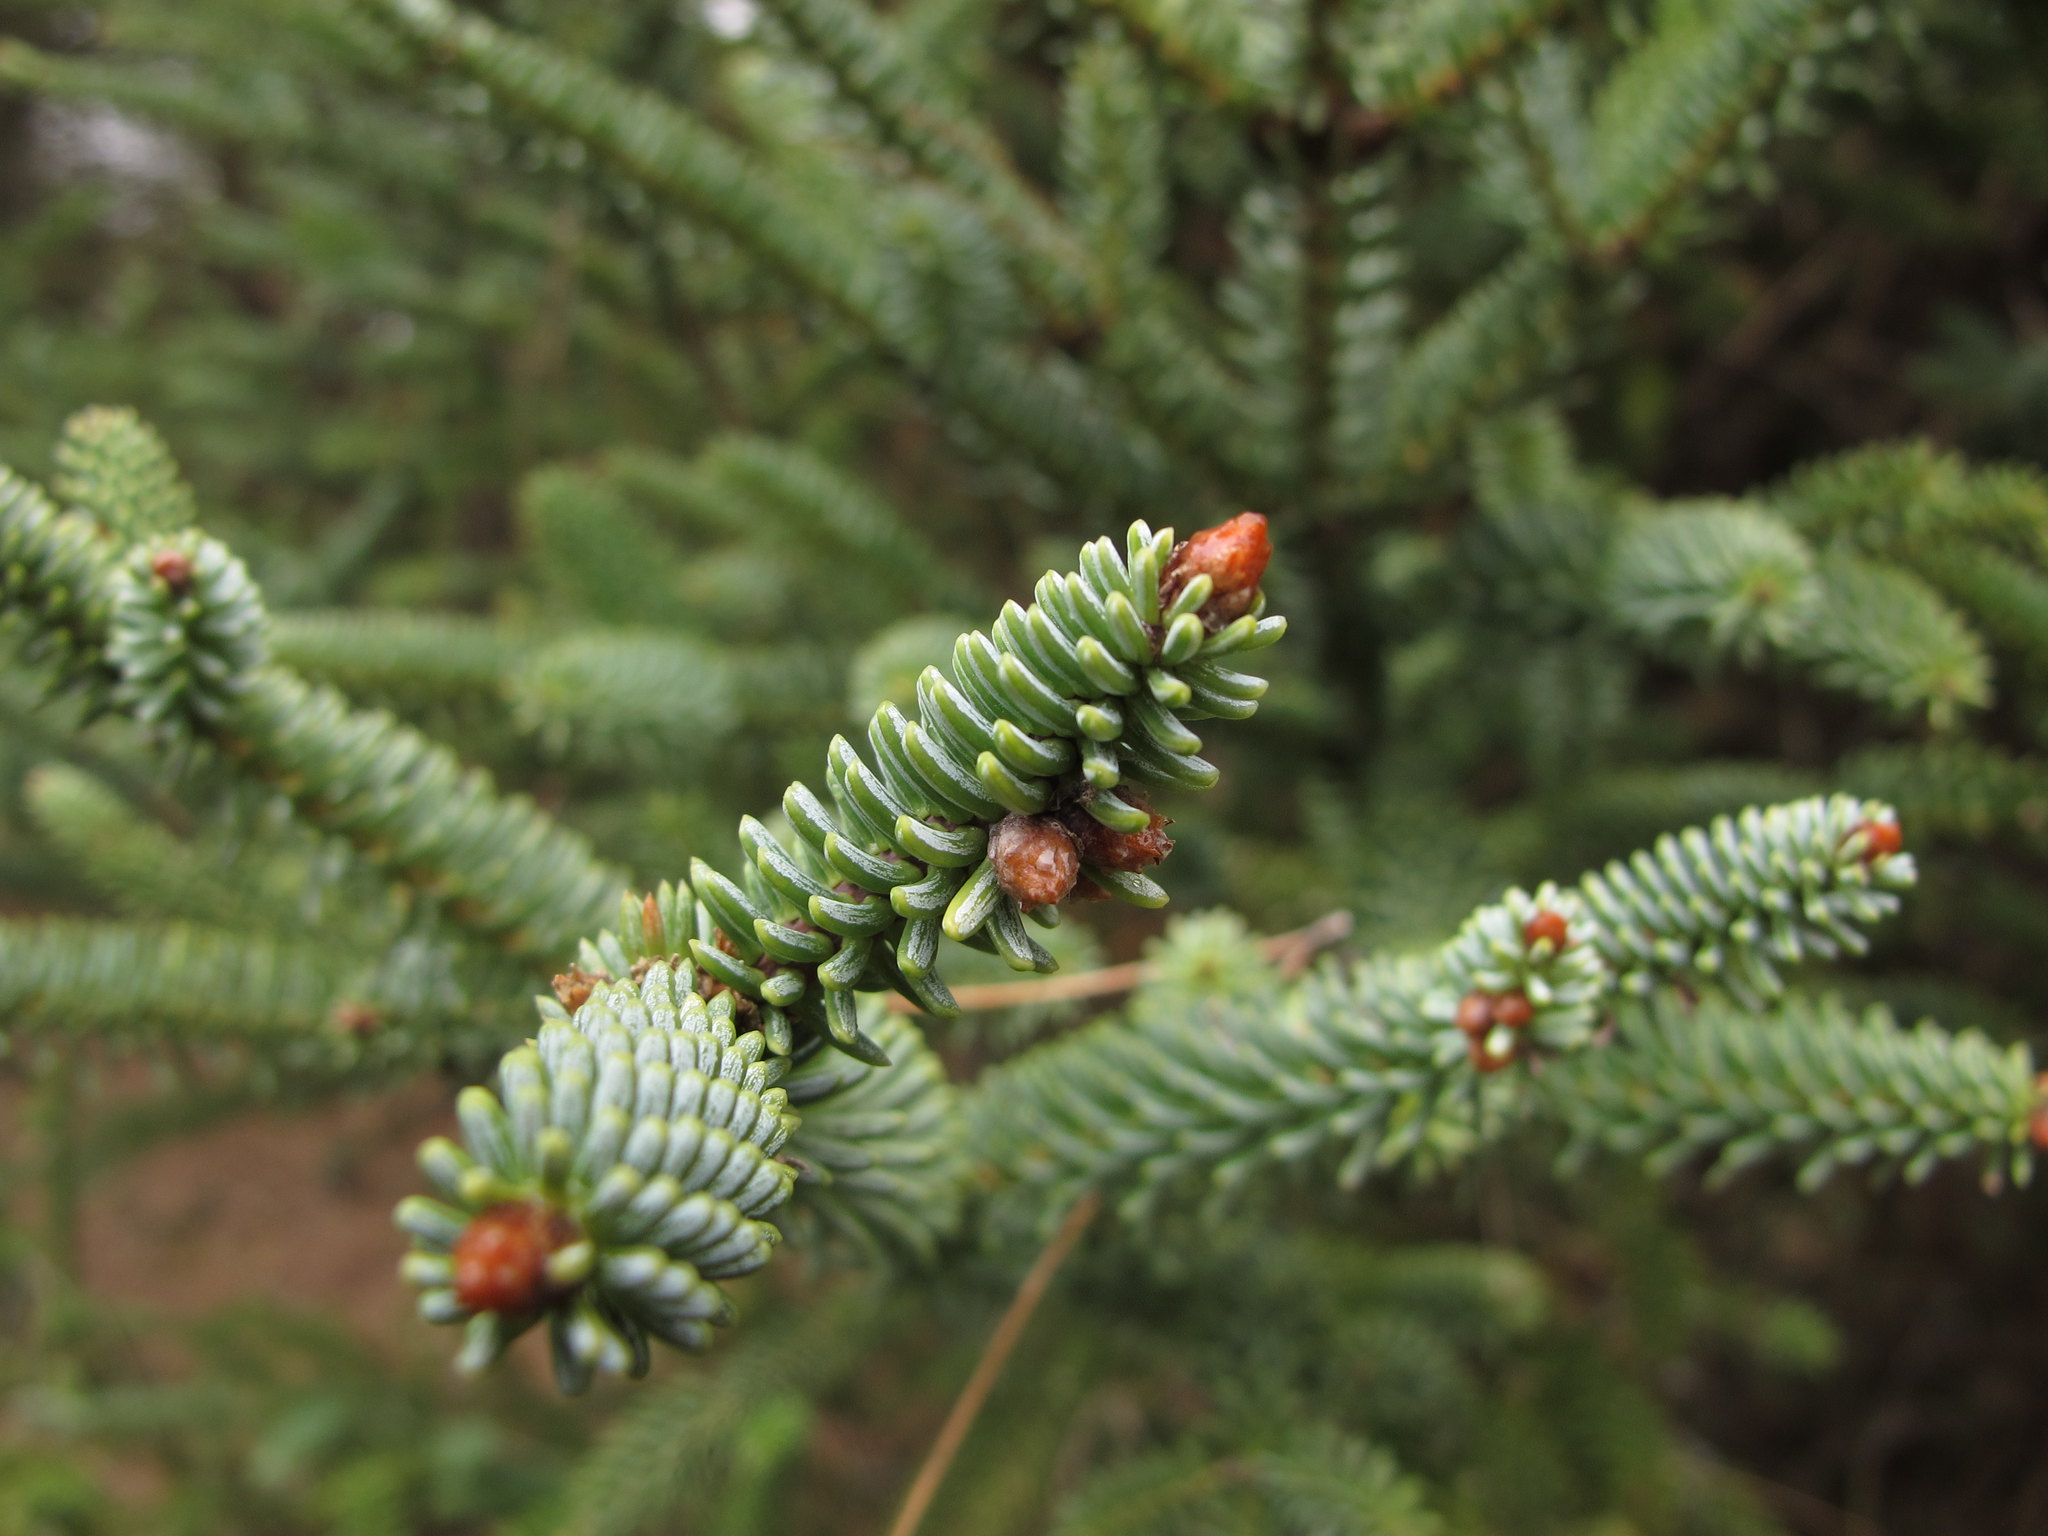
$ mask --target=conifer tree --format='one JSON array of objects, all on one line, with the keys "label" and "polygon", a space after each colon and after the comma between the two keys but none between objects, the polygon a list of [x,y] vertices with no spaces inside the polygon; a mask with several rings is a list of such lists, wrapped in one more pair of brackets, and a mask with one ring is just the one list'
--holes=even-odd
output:
[{"label": "conifer tree", "polygon": [[[155,291],[42,349],[9,320],[50,401],[134,397],[151,411],[0,407],[0,587],[9,653],[5,888],[59,893],[48,915],[0,917],[0,994],[49,1106],[108,1048],[169,1062],[182,1122],[248,1097],[452,1069],[461,1134],[422,1147],[403,1275],[477,1368],[543,1322],[561,1387],[652,1369],[654,1341],[730,1360],[712,1401],[763,1425],[882,1345],[888,1308],[737,1317],[727,1283],[796,1248],[946,1294],[1101,1207],[1075,1281],[1109,1315],[1099,1266],[1140,1265],[1210,1380],[1257,1379],[1200,1427],[1154,1424],[1040,1521],[1053,1530],[1511,1528],[1508,1443],[1571,1459],[1508,1412],[1446,1451],[1384,1403],[1351,1409],[1273,1314],[1350,1306],[1381,1334],[1342,1346],[1480,1422],[1468,1351],[1561,1349],[1509,1254],[1324,1245],[1314,1212],[1461,1179],[1501,1147],[1559,1152],[1572,1184],[1637,1159],[1654,1175],[1812,1191],[1850,1168],[1918,1183],[1956,1162],[1992,1193],[2026,1183],[2048,1123],[2020,1016],[2037,1004],[2048,480],[1912,436],[1805,442],[1748,482],[1657,477],[1624,445],[1629,354],[1676,309],[1727,302],[1714,266],[1734,224],[1834,126],[1929,85],[1912,60],[2021,56],[2024,18],[1786,0],[1597,7],[1482,0],[1379,6],[1118,0],[1085,9],[766,0],[735,36],[638,0],[567,11],[451,0],[113,0],[89,30],[0,39],[0,81],[46,108],[114,109],[223,170],[218,195],[190,193]],[[646,1388],[565,1495],[571,1526],[631,1482],[622,1522],[660,1520],[691,1467],[746,1485],[690,1375]],[[1081,1022],[1060,976],[1170,897],[1242,906],[1260,928],[1353,910],[1357,952],[1283,970],[1233,917],[1178,918],[1126,1004]],[[176,389],[111,361],[155,325],[204,386]],[[1639,1486],[1690,1486],[1675,1436]],[[36,229],[51,251],[88,251],[54,205]],[[1611,1369],[1585,1423],[1632,1413]]]}]

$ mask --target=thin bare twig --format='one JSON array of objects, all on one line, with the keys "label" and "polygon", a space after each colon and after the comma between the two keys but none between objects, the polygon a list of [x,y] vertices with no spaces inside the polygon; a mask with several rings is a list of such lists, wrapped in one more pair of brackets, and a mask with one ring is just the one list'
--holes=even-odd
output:
[{"label": "thin bare twig", "polygon": [[1746,1470],[1722,1463],[1720,1468],[1737,1480],[1751,1485],[1761,1497],[1810,1525],[1821,1522],[1840,1536],[1884,1536],[1883,1528],[1867,1518],[1838,1507],[1805,1491]]},{"label": "thin bare twig", "polygon": [[971,1375],[948,1414],[910,1488],[888,1536],[915,1536],[955,1457],[1054,1276],[1100,1208],[1101,1196],[1092,1190],[1076,1202],[1021,1281],[1013,1299],[991,1335]]},{"label": "thin bare twig", "polygon": [[[1047,979],[965,986],[955,990],[954,997],[963,1010],[975,1011],[1082,1000],[1126,992],[1156,977],[1159,968],[1150,962],[1131,962]],[[1318,952],[1348,937],[1354,925],[1351,913],[1335,910],[1300,929],[1260,940],[1260,952],[1290,978],[1301,973]],[[900,995],[891,995],[888,1006],[895,1012],[918,1013],[916,1005]]]}]

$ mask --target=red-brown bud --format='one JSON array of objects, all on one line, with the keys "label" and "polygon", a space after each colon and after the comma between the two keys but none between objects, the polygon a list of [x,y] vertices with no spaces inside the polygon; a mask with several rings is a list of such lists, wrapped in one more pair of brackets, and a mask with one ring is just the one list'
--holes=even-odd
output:
[{"label": "red-brown bud", "polygon": [[1066,826],[1049,816],[1029,816],[1013,813],[1005,817],[989,834],[988,849],[1002,890],[1026,908],[1059,904],[1073,890],[1080,869],[1075,840]]},{"label": "red-brown bud", "polygon": [[1526,994],[1516,991],[1500,995],[1493,1000],[1492,1009],[1493,1022],[1511,1029],[1525,1029],[1534,1019],[1534,1009]]},{"label": "red-brown bud", "polygon": [[1161,577],[1161,598],[1168,603],[1196,576],[1209,575],[1213,592],[1198,612],[1207,628],[1213,631],[1243,615],[1253,604],[1272,552],[1266,517],[1249,510],[1223,523],[1197,532],[1174,548]]},{"label": "red-brown bud", "polygon": [[360,1001],[346,1000],[336,1004],[330,1016],[334,1028],[342,1034],[354,1038],[366,1038],[376,1033],[382,1025],[382,1016],[376,1009]]},{"label": "red-brown bud", "polygon": [[181,595],[189,589],[193,575],[193,565],[189,555],[179,549],[164,549],[154,555],[150,563],[151,574],[162,582],[175,594]]},{"label": "red-brown bud", "polygon": [[1482,1038],[1494,1023],[1493,999],[1488,993],[1473,991],[1465,995],[1459,1002],[1455,1017],[1456,1028],[1475,1040]]},{"label": "red-brown bud", "polygon": [[1899,853],[1903,846],[1902,830],[1896,822],[1871,820],[1859,823],[1850,833],[1851,838],[1861,833],[1864,838],[1862,858],[1866,864]]},{"label": "red-brown bud", "polygon": [[1470,1063],[1479,1072],[1489,1074],[1500,1071],[1513,1063],[1516,1058],[1516,1051],[1513,1045],[1502,1051],[1495,1051],[1489,1043],[1490,1034],[1481,1034],[1471,1038],[1468,1050]]},{"label": "red-brown bud", "polygon": [[1541,909],[1523,925],[1522,936],[1525,946],[1532,948],[1541,941],[1548,940],[1554,951],[1562,952],[1569,942],[1569,925],[1563,915],[1550,909]]},{"label": "red-brown bud", "polygon": [[2028,1125],[2029,1138],[2035,1149],[2048,1152],[2048,1071],[2037,1075],[2035,1082],[2036,1101],[2029,1116]]},{"label": "red-brown bud", "polygon": [[525,1313],[536,1309],[561,1292],[549,1282],[545,1268],[550,1255],[578,1239],[577,1227],[565,1213],[542,1203],[514,1202],[491,1207],[473,1218],[453,1247],[457,1301],[473,1312]]}]

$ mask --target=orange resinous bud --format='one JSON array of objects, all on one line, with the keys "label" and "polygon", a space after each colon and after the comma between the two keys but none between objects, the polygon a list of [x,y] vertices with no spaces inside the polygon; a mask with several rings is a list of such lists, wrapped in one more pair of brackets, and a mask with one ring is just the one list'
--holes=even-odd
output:
[{"label": "orange resinous bud", "polygon": [[1207,628],[1213,631],[1245,614],[1254,603],[1272,552],[1267,519],[1261,514],[1247,511],[1221,524],[1199,531],[1173,549],[1162,577],[1161,596],[1168,603],[1195,578],[1206,575],[1212,583],[1211,595],[1198,612]]},{"label": "orange resinous bud", "polygon": [[553,1253],[577,1240],[576,1226],[563,1212],[540,1203],[514,1202],[493,1206],[474,1217],[453,1247],[457,1301],[472,1311],[516,1314],[536,1310],[556,1294],[547,1277],[547,1262]]}]

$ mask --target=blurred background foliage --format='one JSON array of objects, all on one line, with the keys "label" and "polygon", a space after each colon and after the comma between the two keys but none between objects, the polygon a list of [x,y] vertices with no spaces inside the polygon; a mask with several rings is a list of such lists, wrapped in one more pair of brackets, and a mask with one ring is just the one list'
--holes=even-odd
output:
[{"label": "blurred background foliage", "polygon": [[[676,0],[479,4],[499,26],[663,94],[768,167],[866,285],[834,300],[745,222],[678,206],[563,113],[431,65],[382,7],[306,0],[0,0],[0,460],[48,481],[60,424],[91,403],[134,405],[172,445],[211,527],[249,560],[276,612],[277,659],[401,717],[534,797],[640,882],[728,853],[729,827],[1040,568],[1132,511],[1189,529],[1246,503],[1275,517],[1274,606],[1295,619],[1266,712],[1221,747],[1223,791],[1177,814],[1174,899],[1274,932],[1348,909],[1364,948],[1430,943],[1507,882],[1565,874],[1711,813],[1833,784],[1898,799],[1925,879],[1874,962],[1829,984],[2006,1039],[2037,1037],[2048,917],[2048,629],[2038,462],[2048,429],[2048,13],[2026,0],[1219,3],[907,0],[886,10],[892,46],[927,86],[937,149],[831,46],[843,5]],[[947,1285],[779,1271],[747,1295],[770,1318],[639,1393],[562,1406],[513,1374],[459,1385],[413,1335],[374,1344],[288,1295],[168,1317],[94,1292],[79,1212],[130,1160],[259,1106],[292,1113],[431,1073],[471,1074],[521,1029],[543,967],[492,951],[203,761],[170,780],[116,723],[75,731],[15,676],[0,683],[0,993],[11,1015],[1,1304],[0,1533],[879,1530],[1022,1263],[1001,1241],[955,1255]],[[1981,1200],[1959,1174],[1912,1193],[1841,1184],[1807,1200],[1765,1171],[1712,1195],[1601,1165],[1558,1188],[1520,1143],[1437,1185],[1273,1197],[1229,1224],[1094,1236],[998,1393],[930,1518],[934,1533],[2048,1531],[2040,1197]],[[985,1013],[938,1042],[961,1076],[1081,1016],[1074,1005]],[[1063,223],[1005,182],[977,204],[944,174],[965,102]],[[1243,930],[1188,924],[1147,1007],[1231,984]],[[1133,957],[1157,927],[1122,911],[1061,940],[1068,968]]]}]

